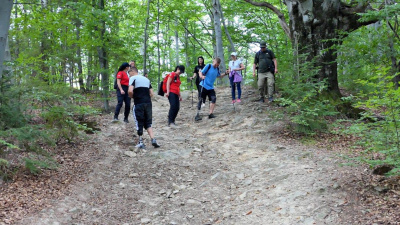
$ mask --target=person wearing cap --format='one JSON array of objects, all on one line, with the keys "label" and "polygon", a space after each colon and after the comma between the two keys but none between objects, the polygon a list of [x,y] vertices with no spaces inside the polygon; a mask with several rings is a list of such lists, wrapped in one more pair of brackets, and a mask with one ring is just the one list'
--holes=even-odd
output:
[{"label": "person wearing cap", "polygon": [[[237,59],[237,53],[232,51],[231,55],[232,61],[229,62],[229,67],[228,71],[229,73],[230,83],[232,91],[232,104],[236,103],[234,102],[240,103],[241,101],[241,89],[242,73],[241,71],[245,69],[245,67],[241,61],[242,60]],[[237,85],[238,95],[238,97],[236,101],[235,90]]]},{"label": "person wearing cap", "polygon": [[253,77],[257,76],[256,75],[256,67],[258,67],[258,88],[260,95],[259,102],[264,102],[265,91],[265,85],[267,82],[268,88],[268,98],[269,102],[273,102],[274,84],[275,83],[274,74],[278,72],[277,63],[276,57],[272,51],[266,48],[266,42],[260,42],[260,46],[261,50],[257,52],[254,60],[253,69]]},{"label": "person wearing cap", "polygon": [[125,105],[124,118],[124,123],[129,123],[128,118],[130,111],[131,100],[129,96],[128,97],[129,79],[127,72],[129,70],[130,66],[127,62],[124,62],[119,68],[116,76],[117,82],[117,90],[116,88],[118,102],[115,110],[114,119],[115,122],[118,121],[118,117],[124,101]]}]

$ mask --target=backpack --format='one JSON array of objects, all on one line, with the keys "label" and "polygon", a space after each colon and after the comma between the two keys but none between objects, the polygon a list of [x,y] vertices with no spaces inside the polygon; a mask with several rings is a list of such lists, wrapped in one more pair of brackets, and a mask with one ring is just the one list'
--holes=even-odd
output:
[{"label": "backpack", "polygon": [[[210,64],[208,64],[204,67],[207,67],[208,65],[208,67],[205,72],[204,74],[203,72],[204,77],[206,75],[212,65]],[[219,67],[217,67],[218,73],[220,73]]]},{"label": "backpack", "polygon": [[[163,95],[167,92],[167,88],[166,86],[168,79],[168,78],[170,74],[168,74],[168,75],[164,77],[163,81],[161,81],[158,87],[158,92],[157,94],[161,96],[165,96]],[[175,83],[177,79],[177,74],[174,78]]]},{"label": "backpack", "polygon": [[115,75],[114,84],[114,89],[118,89],[117,80],[116,76],[117,78],[117,74]]},{"label": "backpack", "polygon": [[[272,59],[273,58],[269,59],[273,62],[272,63],[269,67],[269,71],[273,74],[275,73],[275,65]],[[258,60],[259,62],[259,55],[261,52],[261,50],[256,53],[256,57]],[[267,48],[267,52],[270,56],[272,55],[272,51],[268,49]]]}]

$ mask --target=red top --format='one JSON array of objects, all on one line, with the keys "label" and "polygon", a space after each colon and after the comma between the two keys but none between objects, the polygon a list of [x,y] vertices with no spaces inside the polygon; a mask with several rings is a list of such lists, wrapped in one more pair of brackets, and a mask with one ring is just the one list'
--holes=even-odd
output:
[{"label": "red top", "polygon": [[[175,94],[180,95],[180,87],[181,83],[179,75],[178,75],[174,72],[172,72],[167,76],[171,77],[172,80],[170,84],[170,92]],[[175,79],[175,75],[176,77],[176,82]]]},{"label": "red top", "polygon": [[128,86],[129,86],[129,78],[126,72],[122,71],[119,71],[117,74],[117,79],[121,79],[121,85]]}]

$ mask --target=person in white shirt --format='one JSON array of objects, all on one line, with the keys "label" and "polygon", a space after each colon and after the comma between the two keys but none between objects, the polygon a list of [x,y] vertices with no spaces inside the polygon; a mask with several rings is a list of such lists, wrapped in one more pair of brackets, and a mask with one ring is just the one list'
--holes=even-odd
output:
[{"label": "person in white shirt", "polygon": [[[242,70],[246,69],[240,59],[237,59],[237,53],[232,51],[231,56],[232,59],[229,63],[229,68],[228,72],[229,72],[230,83],[232,91],[232,103],[236,103],[234,102],[240,103],[241,101],[241,88],[242,74]],[[236,101],[236,97],[235,92],[236,86],[238,91],[238,97]]]}]

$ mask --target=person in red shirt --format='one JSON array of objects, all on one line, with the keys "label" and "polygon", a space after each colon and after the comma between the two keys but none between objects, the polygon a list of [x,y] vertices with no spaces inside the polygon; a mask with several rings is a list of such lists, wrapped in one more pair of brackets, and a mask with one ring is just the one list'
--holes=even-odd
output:
[{"label": "person in red shirt", "polygon": [[165,95],[168,99],[170,103],[170,108],[168,116],[168,126],[172,127],[173,128],[177,128],[176,123],[175,125],[175,120],[178,114],[180,107],[180,101],[182,101],[182,99],[180,93],[180,87],[181,83],[179,75],[184,73],[186,68],[182,65],[180,65],[175,68],[175,71],[170,73],[167,81],[166,88],[167,86],[167,91]]},{"label": "person in red shirt", "polygon": [[129,123],[128,118],[130,111],[131,99],[128,95],[129,81],[129,77],[127,74],[128,69],[129,71],[130,65],[126,62],[124,62],[119,68],[116,78],[117,78],[117,86],[118,86],[116,91],[117,93],[117,98],[118,102],[115,111],[114,117],[114,121],[118,121],[118,116],[122,107],[123,102],[125,103],[124,120],[125,123]]}]

